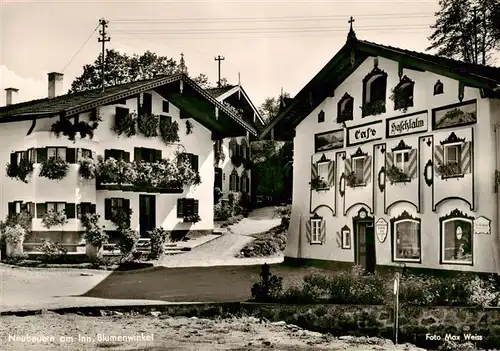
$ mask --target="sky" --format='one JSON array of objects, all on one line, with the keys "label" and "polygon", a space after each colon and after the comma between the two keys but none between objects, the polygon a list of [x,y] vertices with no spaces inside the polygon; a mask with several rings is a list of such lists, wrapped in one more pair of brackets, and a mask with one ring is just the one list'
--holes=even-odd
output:
[{"label": "sky", "polygon": [[348,1],[324,0],[251,1],[233,0],[135,1],[119,0],[84,1],[56,0],[48,1],[0,0],[0,107],[5,105],[5,88],[12,87],[19,89],[15,102],[47,97],[47,72],[64,72],[64,93],[68,90],[74,78],[82,74],[82,65],[94,62],[101,50],[97,26],[100,17],[109,20],[108,29],[111,40],[106,46],[128,54],[141,53],[147,50],[179,60],[182,52],[191,77],[204,72],[213,83],[217,80],[217,62],[213,59],[218,55],[224,56],[221,66],[221,76],[227,78],[230,83],[237,84],[239,72],[242,85],[254,103],[259,106],[266,97],[279,96],[281,89],[293,96],[332,58],[345,42],[349,28],[348,18],[355,17],[354,28],[357,38],[423,52],[429,45],[427,38],[433,31],[428,27],[434,23],[434,14],[438,9],[438,0],[352,0]]}]

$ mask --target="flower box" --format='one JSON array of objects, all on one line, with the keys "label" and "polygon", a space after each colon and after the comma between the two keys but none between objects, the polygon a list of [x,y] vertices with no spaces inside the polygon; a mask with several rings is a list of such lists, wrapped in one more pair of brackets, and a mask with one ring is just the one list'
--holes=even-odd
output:
[{"label": "flower box", "polygon": [[188,223],[195,223],[200,221],[201,219],[199,215],[195,214],[196,215],[190,215],[186,216],[183,218],[183,222]]}]

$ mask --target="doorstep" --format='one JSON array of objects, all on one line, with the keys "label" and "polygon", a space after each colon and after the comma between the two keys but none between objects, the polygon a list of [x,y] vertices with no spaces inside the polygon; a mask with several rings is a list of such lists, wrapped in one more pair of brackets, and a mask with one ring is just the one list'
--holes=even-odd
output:
[{"label": "doorstep", "polygon": [[200,237],[195,239],[189,240],[185,242],[181,242],[177,244],[177,248],[185,251],[189,251],[195,248],[211,241],[220,237],[220,235],[219,235],[211,234],[213,235],[208,235]]}]

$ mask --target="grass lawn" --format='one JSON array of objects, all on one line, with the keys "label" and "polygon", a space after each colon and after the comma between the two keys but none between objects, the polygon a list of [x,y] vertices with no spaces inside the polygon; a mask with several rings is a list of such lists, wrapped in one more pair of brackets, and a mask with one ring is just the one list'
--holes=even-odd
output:
[{"label": "grass lawn", "polygon": [[[251,296],[251,286],[260,279],[261,266],[219,266],[217,267],[202,267],[172,268],[158,267],[136,271],[120,272],[114,272],[84,295],[88,297],[123,299],[140,299],[161,300],[175,302],[236,302],[249,300]],[[312,267],[296,267],[279,264],[271,266],[271,273],[283,277],[285,286],[296,285],[302,282],[304,276],[313,272],[321,272],[328,273],[329,271]]]}]

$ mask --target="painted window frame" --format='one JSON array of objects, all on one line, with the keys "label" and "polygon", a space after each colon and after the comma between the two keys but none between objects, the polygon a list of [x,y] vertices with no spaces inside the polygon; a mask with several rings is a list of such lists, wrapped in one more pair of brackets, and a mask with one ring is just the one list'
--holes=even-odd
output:
[{"label": "painted window frame", "polygon": [[447,178],[458,177],[459,177],[464,175],[462,171],[461,157],[463,142],[455,142],[457,143],[452,143],[443,145],[444,160],[444,164],[447,165],[450,163],[449,158],[449,151],[452,147],[456,149],[456,155],[457,159],[456,159],[458,166],[458,172],[454,174],[447,177]]},{"label": "painted window frame", "polygon": [[[53,157],[66,161],[67,153],[67,147],[47,147],[47,159],[49,159],[52,157]],[[63,149],[64,151],[64,157],[61,157],[60,153]],[[54,156],[50,156],[50,151],[53,150],[54,150]]]},{"label": "painted window frame", "polygon": [[[393,247],[392,254],[392,258],[393,262],[403,262],[422,263],[422,249],[421,224],[421,220],[417,218],[405,218],[401,219],[392,221],[391,229],[392,233],[392,243]],[[415,223],[418,225],[417,229],[418,253],[418,258],[410,258],[398,257],[398,243],[397,228],[398,224],[407,223],[405,222]]]},{"label": "painted window frame", "polygon": [[394,103],[394,110],[406,109],[414,106],[414,90],[415,82],[410,79],[406,76],[405,75],[397,85],[396,85],[395,89],[401,90],[401,94],[404,94],[406,88],[407,89],[411,89],[410,94],[409,92],[408,96],[404,96],[404,100],[402,102],[399,100],[395,100]]},{"label": "painted window frame", "polygon": [[[351,156],[351,161],[352,173],[353,171],[356,177],[355,183],[355,187],[362,187],[367,185],[364,181],[364,165],[366,158],[366,156],[362,155],[364,156]],[[361,161],[361,181],[358,181],[358,175],[356,174],[357,168],[356,166],[355,168],[356,162],[357,161]]]},{"label": "painted window frame", "polygon": [[[394,162],[394,166],[401,170],[404,174],[408,174],[409,158],[409,154],[410,150],[401,150],[397,151],[393,151]],[[398,156],[401,156],[401,160],[400,162],[396,161]],[[404,159],[407,158],[407,160]],[[402,166],[402,167],[399,166],[403,165]]]},{"label": "painted window frame", "polygon": [[352,238],[351,237],[351,230],[346,226],[344,226],[341,230],[341,248],[344,249],[351,249]]},{"label": "painted window frame", "polygon": [[[354,110],[354,98],[347,93],[345,93],[343,97],[340,100],[337,105],[337,123],[344,123],[347,121],[351,121],[353,120]],[[350,112],[348,109],[349,114],[345,113],[347,106],[350,102],[351,107]]]},{"label": "painted window frame", "polygon": [[[363,78],[362,84],[363,88],[362,103],[362,118],[372,116],[372,114],[366,114],[365,109],[366,104],[373,103],[379,101],[383,102],[384,106],[384,113],[388,112],[387,111],[387,83],[388,77],[387,73],[383,71],[378,68],[378,63],[374,68],[368,75]],[[383,94],[384,98],[382,99],[376,99],[376,100],[372,98],[372,85],[379,79],[384,79],[385,89]]]},{"label": "painted window frame", "polygon": [[[53,211],[54,212],[60,213],[64,213],[65,211],[66,203],[64,202],[45,202],[46,208],[46,213]],[[62,210],[62,211],[58,208],[61,206],[65,207]],[[51,205],[52,205],[54,209],[50,209]],[[55,208],[55,212],[54,210]]]},{"label": "painted window frame", "polygon": [[[321,237],[322,226],[323,220],[322,218],[312,218],[308,220],[310,220],[311,232],[311,240],[310,244],[322,244]],[[315,232],[314,228],[315,230],[316,228],[317,232]]]},{"label": "painted window frame", "polygon": [[[328,176],[329,174],[329,165],[330,161],[322,161],[320,160],[316,162],[316,164],[318,172],[318,178],[323,181],[328,185],[323,188],[325,189],[330,189]],[[325,177],[322,177],[322,175],[320,171],[320,168],[324,168],[325,170]]]},{"label": "painted window frame", "polygon": [[[473,266],[474,260],[474,248],[473,219],[463,217],[456,216],[442,220],[441,219],[440,228],[440,246],[441,264],[464,265],[469,266]],[[470,224],[470,246],[471,256],[470,261],[466,260],[446,260],[445,256],[446,252],[445,235],[446,235],[445,226],[448,223],[457,221],[466,222]],[[456,250],[455,246],[452,250]],[[463,238],[464,233],[461,237]],[[455,235],[456,238],[456,232]]]},{"label": "painted window frame", "polygon": [[438,79],[436,83],[434,84],[433,91],[433,95],[437,95],[444,94],[444,84]]}]

